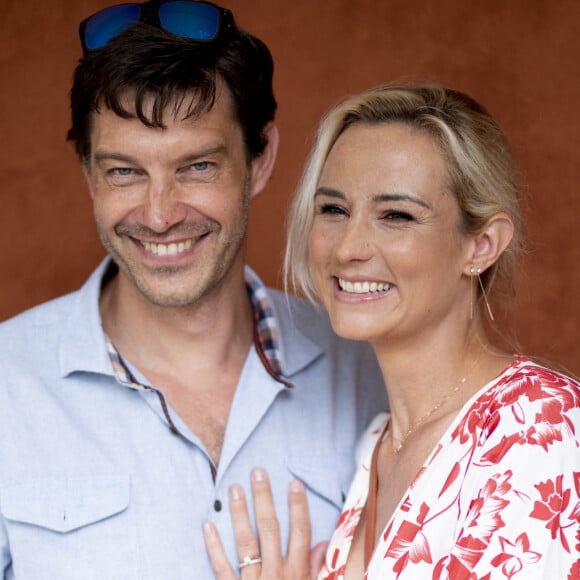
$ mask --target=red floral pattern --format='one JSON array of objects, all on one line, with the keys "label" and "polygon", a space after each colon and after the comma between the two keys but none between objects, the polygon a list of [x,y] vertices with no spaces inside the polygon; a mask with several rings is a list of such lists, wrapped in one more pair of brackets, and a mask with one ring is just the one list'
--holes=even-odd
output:
[{"label": "red floral pattern", "polygon": [[541,501],[534,502],[534,509],[530,515],[541,520],[547,521],[546,528],[550,530],[552,539],[559,537],[565,550],[570,551],[569,546],[560,524],[560,515],[565,512],[570,502],[571,490],[569,489],[563,490],[562,485],[563,475],[558,475],[555,480],[549,480],[535,485],[541,495]]},{"label": "red floral pattern", "polygon": [[[369,580],[407,579],[468,580],[563,578],[580,580],[580,442],[578,434],[580,423],[580,385],[571,379],[519,357],[503,373],[468,402],[437,446],[409,488],[407,494],[382,534],[365,576]],[[361,441],[359,464],[343,513],[329,547],[319,580],[342,580],[350,547],[368,491],[369,465],[373,449],[388,419],[387,413],[375,418]]]},{"label": "red floral pattern", "polygon": [[511,578],[522,570],[525,564],[534,564],[539,561],[542,556],[540,553],[529,550],[530,544],[527,534],[525,532],[516,538],[515,544],[500,535],[499,540],[502,549],[502,553],[493,558],[491,562],[492,566],[498,567],[501,566],[501,570],[505,577]]}]

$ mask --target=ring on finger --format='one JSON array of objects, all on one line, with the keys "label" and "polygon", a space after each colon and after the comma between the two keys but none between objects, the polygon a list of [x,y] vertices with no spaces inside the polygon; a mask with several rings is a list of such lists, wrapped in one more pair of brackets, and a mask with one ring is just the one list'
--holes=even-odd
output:
[{"label": "ring on finger", "polygon": [[244,567],[256,564],[260,564],[262,562],[262,558],[259,556],[253,558],[249,556],[246,556],[241,562],[240,560],[239,565],[238,564],[239,569],[245,568]]}]

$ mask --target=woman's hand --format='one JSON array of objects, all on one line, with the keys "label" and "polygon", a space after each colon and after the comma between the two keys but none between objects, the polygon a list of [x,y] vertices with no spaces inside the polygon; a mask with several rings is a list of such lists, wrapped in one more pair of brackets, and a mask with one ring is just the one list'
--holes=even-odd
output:
[{"label": "woman's hand", "polygon": [[[242,487],[236,484],[230,488],[229,497],[230,510],[240,563],[240,579],[245,580],[307,580],[311,579],[310,556],[311,529],[306,496],[303,484],[299,481],[292,481],[289,486],[289,495],[290,528],[288,548],[286,557],[282,557],[279,525],[274,505],[268,477],[264,469],[256,468],[251,473],[251,483],[258,537],[253,532]],[[204,536],[211,563],[217,580],[233,580],[237,577],[225,554],[217,529],[210,521],[204,525]]]}]

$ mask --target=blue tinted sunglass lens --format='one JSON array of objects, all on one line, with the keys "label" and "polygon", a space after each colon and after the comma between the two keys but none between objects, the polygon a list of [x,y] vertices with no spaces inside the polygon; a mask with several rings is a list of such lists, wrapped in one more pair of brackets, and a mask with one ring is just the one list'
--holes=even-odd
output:
[{"label": "blue tinted sunglass lens", "polygon": [[87,20],[84,33],[85,37],[85,43],[88,49],[97,49],[103,47],[113,38],[139,19],[140,9],[139,4],[123,4],[125,5],[113,6],[103,10]]},{"label": "blue tinted sunglass lens", "polygon": [[202,3],[183,1],[175,1],[163,4],[159,6],[159,18],[162,26],[168,31],[178,36],[191,39],[206,41],[213,40],[217,35],[219,30],[220,16],[219,10],[214,6],[208,4]]}]

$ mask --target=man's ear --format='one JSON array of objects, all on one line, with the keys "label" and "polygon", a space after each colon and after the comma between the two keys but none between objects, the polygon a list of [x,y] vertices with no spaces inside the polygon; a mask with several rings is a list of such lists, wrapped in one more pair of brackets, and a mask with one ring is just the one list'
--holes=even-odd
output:
[{"label": "man's ear", "polygon": [[482,273],[497,261],[509,244],[513,236],[514,230],[513,222],[508,214],[504,212],[499,212],[490,218],[480,233],[475,236],[469,263],[466,265],[465,272],[469,276],[472,268],[480,269]]},{"label": "man's ear", "polygon": [[250,193],[252,197],[258,195],[265,187],[273,171],[278,149],[279,137],[278,129],[274,123],[271,122],[266,125],[263,132],[267,140],[267,142],[263,152],[251,162],[251,189]]}]

